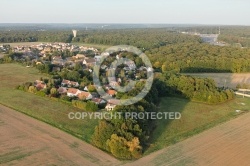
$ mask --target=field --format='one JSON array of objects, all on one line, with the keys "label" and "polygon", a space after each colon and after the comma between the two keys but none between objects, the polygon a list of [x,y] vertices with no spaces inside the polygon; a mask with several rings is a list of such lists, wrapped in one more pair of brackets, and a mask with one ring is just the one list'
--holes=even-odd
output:
[{"label": "field", "polygon": [[118,165],[120,162],[113,157],[90,145],[58,129],[52,127],[47,124],[37,121],[37,120],[5,107],[0,105],[0,165],[58,165],[62,166],[75,165],[84,165],[88,166],[97,165]]},{"label": "field", "polygon": [[186,73],[186,75],[189,75],[197,77],[206,78],[210,78],[214,79],[218,86],[221,87],[225,87],[236,88],[237,84],[250,83],[250,73]]},{"label": "field", "polygon": [[26,68],[20,65],[16,64],[0,64],[0,92],[1,96],[0,99],[0,103],[7,106],[24,113],[37,119],[43,121],[67,132],[80,138],[85,141],[90,142],[92,133],[94,132],[94,129],[98,122],[98,120],[87,119],[81,120],[71,120],[67,117],[69,112],[75,112],[80,110],[60,102],[54,101],[48,98],[42,97],[37,96],[33,94],[17,90],[14,90],[16,86],[25,82],[30,81],[32,82],[41,77],[46,77],[43,75],[39,74],[37,69],[31,68]]},{"label": "field", "polygon": [[12,46],[10,47],[20,46],[18,45],[27,46],[36,45],[41,43],[43,42],[20,42],[16,43],[0,43],[0,44],[4,44],[7,45],[5,44]]},{"label": "field", "polygon": [[126,164],[129,166],[137,166],[141,165],[146,166],[197,166],[205,165],[228,166],[248,166],[250,162],[250,112],[244,115],[223,124],[190,138],[176,144],[163,149],[151,154],[132,163]]},{"label": "field", "polygon": [[72,43],[72,44],[80,46],[91,47],[97,48],[98,49],[102,51],[105,51],[107,48],[112,47],[108,45],[96,44],[81,43]]},{"label": "field", "polygon": [[[243,113],[248,112],[250,107],[250,102],[249,98],[236,98],[235,100],[225,103],[217,105],[210,105],[188,101],[188,100],[178,98],[170,98],[166,98],[162,99],[160,106],[160,112],[180,112],[182,116],[180,120],[167,120],[163,119],[157,121],[157,127],[153,134],[152,140],[152,144],[146,152],[148,154],[154,151],[159,150],[169,145],[174,144],[194,135],[199,133],[205,130],[236,117]],[[236,110],[242,110],[242,113],[236,113]]]},{"label": "field", "polygon": [[[6,108],[0,108],[0,133],[6,133],[0,135],[1,146],[0,151],[0,163],[11,162],[15,163],[15,160],[24,160],[28,162],[33,159],[38,161],[36,155],[41,153],[45,155],[56,154],[49,157],[52,163],[58,163],[65,161],[66,155],[72,155],[72,157],[78,153],[84,153],[82,156],[86,159],[80,159],[87,163],[94,158],[88,154],[88,152],[100,156],[105,155],[109,156],[103,165],[109,162],[110,165],[115,165],[119,162],[101,151],[95,154],[95,150],[91,151],[92,146],[86,143],[64,133],[66,135],[57,136],[56,131],[62,133],[59,130],[37,121],[34,119],[38,119],[69,133],[89,143],[95,127],[99,121],[95,120],[86,119],[82,120],[68,120],[68,112],[75,112],[79,110],[63,103],[51,100],[51,99],[20,91],[15,89],[16,86],[27,81],[33,81],[42,77],[46,77],[33,68],[27,68],[17,64],[0,64],[0,95],[0,104],[10,107],[34,118],[25,119],[26,116],[22,115],[18,113],[14,115],[6,112]],[[181,146],[181,152],[178,151],[179,144],[183,143],[179,141],[194,139],[199,136],[193,136],[205,130],[244,114],[249,111],[250,105],[250,100],[247,98],[244,99],[239,97],[232,101],[218,105],[208,105],[200,103],[191,102],[185,99],[170,97],[163,98],[159,107],[161,112],[181,112],[183,117],[179,120],[158,120],[156,129],[152,135],[151,139],[152,143],[145,153],[145,157],[137,161],[144,163],[145,161],[157,164],[161,161],[174,160],[182,162],[182,158],[178,159],[178,154],[190,148],[194,149],[195,143],[185,144]],[[203,139],[206,141],[214,139],[215,135],[207,135],[207,137],[202,137],[197,147],[198,149]],[[168,149],[173,147],[175,143],[178,149],[173,148],[173,154],[168,153]],[[24,148],[30,139],[32,147],[28,146],[25,150]],[[43,128],[36,126],[36,123],[46,125]],[[56,142],[66,143],[60,148],[56,147],[62,145]],[[79,146],[81,150],[71,150]],[[242,113],[236,113],[236,110],[242,110]],[[45,134],[48,135],[44,138],[39,138]],[[241,117],[249,117],[249,113]],[[218,135],[218,137],[224,138],[224,135]],[[36,141],[42,143],[36,146]],[[232,139],[229,134],[227,139]],[[245,139],[239,135],[239,139]],[[66,151],[64,155],[61,151]],[[161,159],[166,155],[166,159]],[[37,150],[31,151],[32,148]],[[46,150],[51,148],[51,151]],[[24,119],[18,119],[23,117]],[[194,137],[187,139],[192,136]],[[82,150],[87,149],[87,151]]]}]

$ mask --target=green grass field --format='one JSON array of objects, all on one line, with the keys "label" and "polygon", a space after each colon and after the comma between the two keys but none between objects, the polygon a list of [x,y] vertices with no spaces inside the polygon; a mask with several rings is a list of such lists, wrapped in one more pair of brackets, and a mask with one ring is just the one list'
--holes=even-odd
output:
[{"label": "green grass field", "polygon": [[22,66],[18,64],[0,64],[0,104],[7,106],[24,113],[35,118],[45,122],[65,131],[82,139],[87,142],[90,142],[95,126],[98,124],[98,120],[89,119],[79,120],[71,120],[67,117],[69,112],[74,112],[81,111],[73,107],[57,101],[54,101],[49,98],[37,96],[33,94],[14,89],[16,86],[25,82],[30,81],[32,82],[41,77],[46,77],[38,72],[35,68],[27,68]]},{"label": "green grass field", "polygon": [[[151,141],[153,142],[147,150],[145,154],[148,154],[152,152],[163,148],[169,145],[174,144],[183,140],[189,137],[199,133],[207,129],[215,126],[219,124],[227,121],[238,116],[243,113],[248,112],[250,108],[250,99],[248,98],[242,99],[244,98],[237,98],[229,102],[217,105],[210,105],[187,101],[189,100],[171,97],[167,98],[163,98],[160,105],[160,112],[179,112],[183,115],[180,120],[166,120],[164,119],[157,121],[157,127],[153,134]],[[236,110],[242,110],[242,113],[236,113]]]}]

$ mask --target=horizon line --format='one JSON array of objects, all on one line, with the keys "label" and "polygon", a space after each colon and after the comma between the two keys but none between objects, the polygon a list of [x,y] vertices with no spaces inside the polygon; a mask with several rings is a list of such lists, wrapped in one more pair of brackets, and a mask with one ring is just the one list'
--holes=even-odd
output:
[{"label": "horizon line", "polygon": [[97,23],[68,23],[64,22],[66,23],[61,22],[55,23],[47,22],[49,23],[43,22],[45,23],[38,23],[40,22],[35,23],[23,22],[25,23],[19,22],[14,22],[16,23],[12,22],[10,23],[6,22],[3,22],[5,23],[0,23],[1,24],[42,24],[40,25],[45,24],[66,24],[70,25],[79,24],[103,24],[120,25],[195,25],[202,26],[206,25],[213,26],[250,26],[250,25],[242,24],[216,24],[212,23],[214,24],[206,23],[107,23],[103,22]]}]

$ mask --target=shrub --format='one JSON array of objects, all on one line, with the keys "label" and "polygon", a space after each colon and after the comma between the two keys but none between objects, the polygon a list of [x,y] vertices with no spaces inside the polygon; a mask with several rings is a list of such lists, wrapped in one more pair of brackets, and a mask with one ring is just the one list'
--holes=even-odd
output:
[{"label": "shrub", "polygon": [[45,97],[46,95],[47,94],[43,91],[39,91],[35,93],[39,96]]},{"label": "shrub", "polygon": [[81,109],[86,110],[86,106],[87,104],[88,103],[77,100],[72,100],[72,104],[73,106],[78,108]]}]

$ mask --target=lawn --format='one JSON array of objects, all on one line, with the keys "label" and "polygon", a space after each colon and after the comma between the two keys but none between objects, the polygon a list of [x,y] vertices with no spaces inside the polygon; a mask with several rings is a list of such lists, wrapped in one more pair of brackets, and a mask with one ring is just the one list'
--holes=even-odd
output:
[{"label": "lawn", "polygon": [[[176,98],[172,97],[168,97],[166,98],[162,98],[159,110],[162,112],[179,112],[183,115],[180,120],[167,120],[163,119],[157,121],[157,127],[152,136],[151,140],[152,144],[150,146],[147,150],[145,154],[148,154],[154,151],[159,150],[163,148],[181,141],[185,139],[201,132],[207,129],[215,126],[221,123],[225,122],[242,114],[249,111],[250,105],[250,99],[248,98],[243,99],[239,97],[229,102],[217,105],[210,105],[199,103],[189,101],[185,99]],[[236,110],[242,110],[242,113],[236,113]]]},{"label": "lawn", "polygon": [[98,124],[98,120],[89,119],[79,120],[71,120],[67,117],[69,112],[73,112],[82,111],[77,109],[73,107],[57,101],[54,101],[49,98],[37,96],[33,94],[14,89],[16,86],[25,82],[30,81],[32,82],[41,77],[46,77],[38,72],[35,68],[27,68],[22,66],[18,64],[0,64],[0,104],[10,107],[16,110],[24,113],[39,120],[43,121],[47,123],[82,139],[87,142],[91,142],[91,135],[93,134],[95,126]]}]

